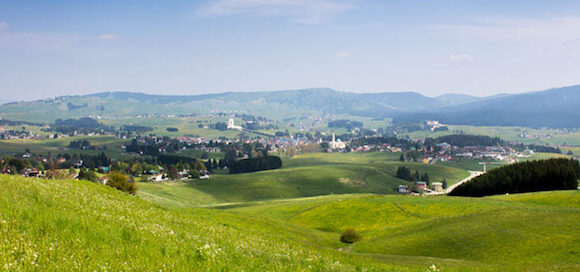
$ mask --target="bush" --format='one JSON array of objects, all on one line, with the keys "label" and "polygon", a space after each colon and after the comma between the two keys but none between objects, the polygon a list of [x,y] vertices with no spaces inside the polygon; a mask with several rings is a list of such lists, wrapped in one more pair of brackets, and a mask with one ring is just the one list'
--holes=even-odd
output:
[{"label": "bush", "polygon": [[137,186],[135,182],[131,180],[124,174],[120,172],[113,172],[108,175],[108,179],[107,184],[109,186],[128,193],[132,195],[135,195],[137,190]]},{"label": "bush", "polygon": [[359,241],[362,239],[360,235],[353,229],[347,229],[343,231],[343,232],[340,236],[340,241],[344,243],[354,243]]},{"label": "bush", "polygon": [[95,172],[89,169],[83,167],[79,170],[78,179],[81,180],[87,180],[93,182],[97,182],[99,179]]}]

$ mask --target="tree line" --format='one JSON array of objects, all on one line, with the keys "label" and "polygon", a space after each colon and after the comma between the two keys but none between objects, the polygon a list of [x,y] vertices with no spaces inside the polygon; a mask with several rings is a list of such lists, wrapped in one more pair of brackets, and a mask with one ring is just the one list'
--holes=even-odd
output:
[{"label": "tree line", "polygon": [[445,142],[451,145],[459,147],[474,146],[494,146],[503,145],[504,141],[498,137],[493,137],[480,135],[451,134],[453,135],[448,135],[442,136],[435,138],[425,138],[425,146],[431,146]]},{"label": "tree line", "polygon": [[262,157],[243,159],[234,161],[229,169],[230,170],[230,174],[243,173],[253,172],[266,170],[277,169],[282,167],[282,162],[280,158],[276,156],[262,156]]},{"label": "tree line", "polygon": [[468,182],[461,185],[454,189],[449,195],[456,196],[465,196],[478,197],[501,194],[512,193],[519,193],[556,190],[570,190],[578,188],[578,179],[580,179],[580,164],[575,159],[567,159],[560,158],[544,160],[532,161],[517,163],[488,171],[486,174],[477,177]]},{"label": "tree line", "polygon": [[430,183],[430,179],[428,173],[426,172],[422,174],[421,175],[419,171],[412,172],[410,168],[404,166],[400,166],[399,168],[398,166],[396,173],[396,177],[400,179],[406,180],[411,182],[416,181],[423,181],[427,183],[428,186]]}]

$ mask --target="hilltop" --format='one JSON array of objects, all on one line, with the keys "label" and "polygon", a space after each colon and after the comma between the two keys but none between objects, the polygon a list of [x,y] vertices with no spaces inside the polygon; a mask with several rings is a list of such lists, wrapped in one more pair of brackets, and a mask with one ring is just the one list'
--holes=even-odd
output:
[{"label": "hilltop", "polygon": [[430,110],[419,113],[400,113],[395,120],[402,122],[416,120],[435,119],[447,124],[485,126],[525,126],[529,127],[576,128],[580,126],[580,114],[577,110],[580,106],[580,85],[511,95],[494,96],[474,102],[451,106],[437,111]]},{"label": "hilltop", "polygon": [[415,92],[352,93],[339,91],[328,88],[255,92],[229,92],[214,94],[192,95],[156,95],[128,92],[108,92],[79,96],[64,96],[51,99],[4,104],[0,106],[0,112],[3,119],[46,122],[52,122],[57,119],[76,118],[91,116],[99,116],[114,118],[143,115],[199,114],[213,112],[242,112],[281,120],[287,118],[326,114],[379,118],[394,117],[400,122],[415,120],[430,120],[437,119],[447,124],[496,125],[564,127],[577,127],[578,113],[574,110],[580,107],[580,85],[520,94],[485,97],[476,97],[458,94],[443,95],[438,97],[428,97]]}]

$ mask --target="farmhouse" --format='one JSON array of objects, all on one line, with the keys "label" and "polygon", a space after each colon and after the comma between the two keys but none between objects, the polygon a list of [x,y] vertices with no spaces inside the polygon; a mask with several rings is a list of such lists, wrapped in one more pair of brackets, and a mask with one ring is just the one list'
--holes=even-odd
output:
[{"label": "farmhouse", "polygon": [[418,181],[414,184],[416,184],[417,188],[422,189],[426,189],[427,187],[427,183],[422,181]]},{"label": "farmhouse", "polygon": [[406,194],[409,193],[409,186],[407,185],[399,185],[398,188],[398,192],[402,194]]},{"label": "farmhouse", "polygon": [[443,183],[439,182],[433,182],[432,185],[432,189],[437,192],[443,192]]}]

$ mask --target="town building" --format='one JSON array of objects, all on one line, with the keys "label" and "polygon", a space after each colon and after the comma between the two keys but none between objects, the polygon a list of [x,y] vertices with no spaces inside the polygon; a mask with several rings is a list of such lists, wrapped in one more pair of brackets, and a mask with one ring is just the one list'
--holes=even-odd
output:
[{"label": "town building", "polygon": [[227,128],[229,130],[237,130],[241,131],[242,130],[242,126],[235,125],[234,119],[232,118],[231,117],[228,121]]}]

